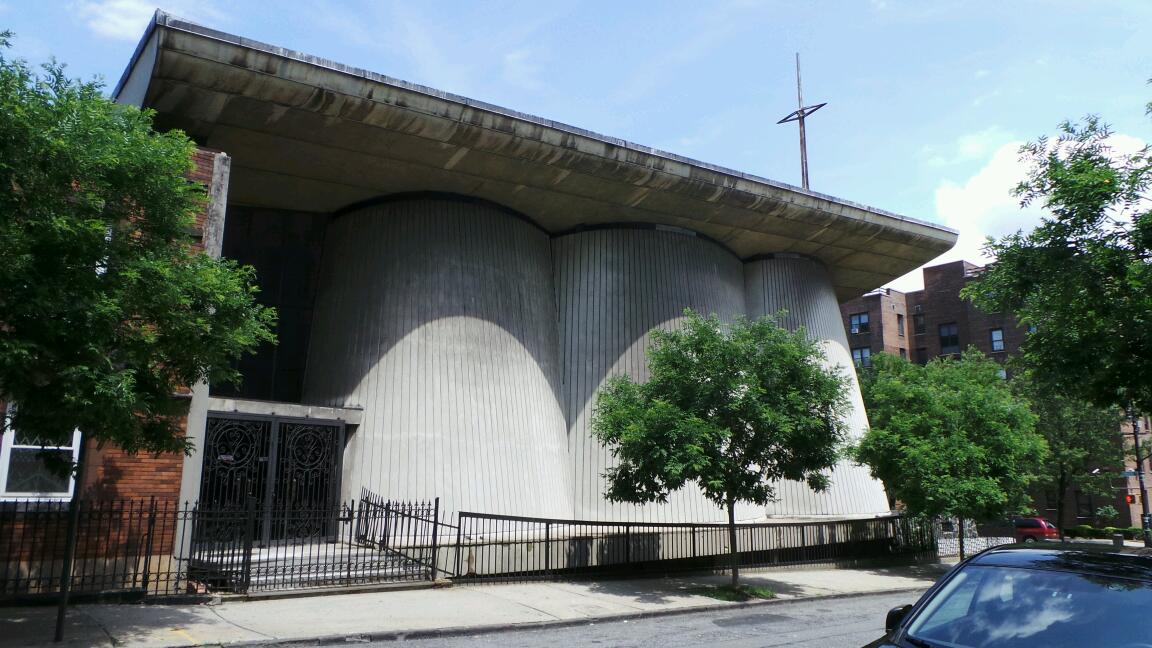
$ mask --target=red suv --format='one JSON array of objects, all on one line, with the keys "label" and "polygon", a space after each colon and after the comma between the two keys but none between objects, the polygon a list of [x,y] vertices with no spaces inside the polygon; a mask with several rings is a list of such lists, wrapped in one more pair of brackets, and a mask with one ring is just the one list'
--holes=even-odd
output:
[{"label": "red suv", "polygon": [[1046,519],[1035,517],[1013,519],[1014,535],[1017,542],[1034,542],[1040,540],[1058,540],[1060,536],[1059,529]]}]

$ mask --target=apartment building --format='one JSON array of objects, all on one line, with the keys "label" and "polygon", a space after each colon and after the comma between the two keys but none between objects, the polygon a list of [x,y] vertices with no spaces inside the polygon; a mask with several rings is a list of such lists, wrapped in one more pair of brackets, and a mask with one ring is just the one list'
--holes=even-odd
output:
[{"label": "apartment building", "polygon": [[[985,313],[960,296],[961,289],[980,274],[984,267],[964,261],[956,261],[922,269],[924,289],[907,293],[885,288],[875,290],[841,304],[841,311],[853,360],[858,367],[870,367],[872,355],[883,352],[900,356],[921,364],[938,357],[956,355],[972,345],[1001,364],[1019,351],[1029,331],[1009,313]],[[1120,472],[1130,472],[1135,466],[1129,460],[1128,465],[1100,468],[1117,472],[1115,496],[1108,498],[1071,490],[1063,523],[1066,527],[1080,524],[1109,523],[1118,526],[1139,525],[1140,505],[1138,499],[1129,503],[1127,496],[1138,496],[1137,480]],[[1055,493],[1037,492],[1035,496],[1036,508],[1055,520],[1057,499]],[[1109,503],[1120,512],[1119,520],[1113,522],[1097,519],[1096,511]],[[1142,447],[1150,448],[1148,417],[1142,420]],[[1126,423],[1117,433],[1117,442],[1128,442],[1131,438],[1130,427]],[[1007,378],[1009,369],[1005,367],[1002,374]]]}]

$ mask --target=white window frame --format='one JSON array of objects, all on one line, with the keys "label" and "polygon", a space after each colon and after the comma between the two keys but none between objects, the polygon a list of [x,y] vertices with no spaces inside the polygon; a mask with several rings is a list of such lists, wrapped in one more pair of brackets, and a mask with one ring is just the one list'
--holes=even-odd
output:
[{"label": "white window frame", "polygon": [[992,328],[989,330],[990,340],[990,347],[992,352],[1001,352],[1005,350],[1005,344],[1003,328]]},{"label": "white window frame", "polygon": [[[75,489],[75,476],[70,476],[68,480],[68,488],[66,492],[11,492],[7,490],[7,482],[12,448],[29,449],[41,449],[39,445],[15,445],[15,431],[11,429],[5,429],[0,440],[0,501],[5,501],[34,499],[44,501],[67,501],[71,499]],[[55,449],[71,449],[73,463],[78,461],[81,439],[81,434],[78,429],[73,432],[71,446],[56,446]]]}]

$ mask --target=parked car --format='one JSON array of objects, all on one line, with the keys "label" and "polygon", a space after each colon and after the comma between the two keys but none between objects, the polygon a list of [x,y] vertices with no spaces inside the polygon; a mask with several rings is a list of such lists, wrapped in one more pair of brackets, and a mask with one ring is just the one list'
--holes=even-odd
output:
[{"label": "parked car", "polygon": [[900,606],[889,611],[885,622],[887,635],[865,648],[1012,648],[1016,647],[1075,648],[1091,647],[1152,648],[1147,626],[1141,621],[1152,607],[1152,550],[1077,544],[1045,546],[1017,544],[990,548],[959,564],[928,590],[915,605]]},{"label": "parked car", "polygon": [[1061,537],[1058,528],[1048,520],[1037,517],[1027,517],[1013,519],[1014,536],[1017,542],[1035,542],[1041,540],[1057,540]]}]

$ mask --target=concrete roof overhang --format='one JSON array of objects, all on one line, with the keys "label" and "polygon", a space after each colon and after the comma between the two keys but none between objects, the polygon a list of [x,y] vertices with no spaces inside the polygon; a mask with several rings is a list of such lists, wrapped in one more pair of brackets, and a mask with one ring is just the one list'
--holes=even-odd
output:
[{"label": "concrete roof overhang", "polygon": [[117,101],[156,109],[158,128],[181,128],[203,145],[227,152],[233,159],[229,203],[327,213],[378,196],[402,192],[443,191],[480,197],[520,211],[552,234],[610,223],[646,223],[690,229],[718,241],[742,258],[789,252],[814,258],[826,264],[840,301],[856,297],[913,269],[951,248],[958,236],[950,229],[576,128],[217,31],[157,12],[114,93]]}]

